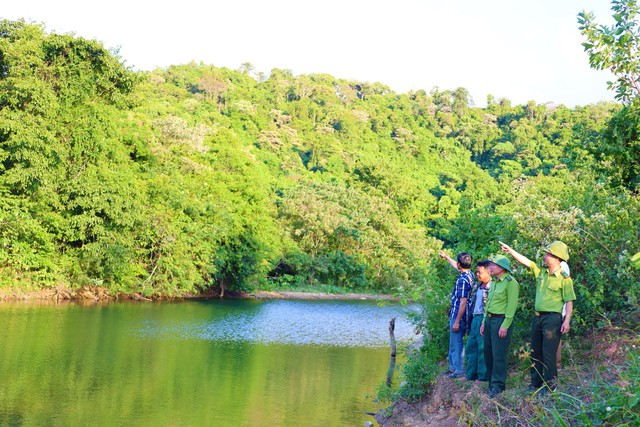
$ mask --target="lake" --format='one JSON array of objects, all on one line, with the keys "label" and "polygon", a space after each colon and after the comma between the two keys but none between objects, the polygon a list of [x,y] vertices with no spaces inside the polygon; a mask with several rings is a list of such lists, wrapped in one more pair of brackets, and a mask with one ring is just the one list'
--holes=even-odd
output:
[{"label": "lake", "polygon": [[396,339],[408,340],[415,336],[404,314],[408,308],[393,304],[381,306],[370,301],[233,300],[176,302],[88,304],[28,302],[0,303],[0,324],[3,330],[0,340],[0,425],[13,425],[284,426],[363,426],[365,421],[375,421],[366,413],[380,409],[373,400],[377,387],[385,381],[389,364],[389,319],[396,317]]}]

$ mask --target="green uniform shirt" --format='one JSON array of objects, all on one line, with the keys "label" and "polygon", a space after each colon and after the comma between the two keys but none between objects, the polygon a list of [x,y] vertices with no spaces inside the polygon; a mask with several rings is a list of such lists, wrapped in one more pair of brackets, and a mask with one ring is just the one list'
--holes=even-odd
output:
[{"label": "green uniform shirt", "polygon": [[539,312],[552,312],[561,313],[565,303],[576,299],[573,286],[572,278],[565,276],[560,267],[554,273],[549,274],[548,269],[542,270],[532,261],[529,268],[536,278],[536,287],[535,310]]},{"label": "green uniform shirt", "polygon": [[501,325],[507,330],[512,322],[517,308],[519,291],[519,286],[517,281],[509,274],[504,273],[500,279],[493,278],[491,287],[490,287],[485,308],[485,317],[483,321],[486,320],[488,313],[495,314],[505,314],[505,319]]}]

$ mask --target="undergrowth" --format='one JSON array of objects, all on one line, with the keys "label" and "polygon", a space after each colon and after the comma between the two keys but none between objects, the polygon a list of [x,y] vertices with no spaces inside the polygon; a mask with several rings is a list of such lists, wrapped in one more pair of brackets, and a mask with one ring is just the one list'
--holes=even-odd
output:
[{"label": "undergrowth", "polygon": [[[640,426],[640,337],[638,333],[640,326],[640,311],[625,314],[624,327],[607,324],[583,335],[565,338],[562,348],[562,368],[559,372],[557,392],[545,395],[527,390],[531,363],[526,336],[522,336],[511,344],[507,390],[494,399],[487,397],[485,382],[481,385],[449,379],[438,375],[443,369],[441,362],[446,349],[441,339],[427,339],[422,347],[409,353],[407,361],[401,368],[402,385],[394,390],[381,385],[378,394],[391,403],[401,399],[415,406],[450,407],[447,411],[458,425],[484,426]],[[389,407],[386,415],[390,421],[383,425],[395,425]],[[422,425],[435,425],[425,421]]]}]

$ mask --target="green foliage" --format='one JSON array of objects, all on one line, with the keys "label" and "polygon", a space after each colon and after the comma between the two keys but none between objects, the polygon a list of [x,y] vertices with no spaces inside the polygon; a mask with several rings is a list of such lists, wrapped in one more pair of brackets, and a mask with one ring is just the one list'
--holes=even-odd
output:
[{"label": "green foliage", "polygon": [[592,405],[593,417],[592,419],[599,423],[610,425],[626,425],[631,426],[640,424],[640,385],[637,380],[640,375],[640,352],[636,349],[629,352],[627,356],[627,360],[625,368],[622,372],[618,384],[603,384],[601,390],[596,390],[597,394],[601,397],[598,402]]},{"label": "green foliage", "polygon": [[[41,284],[52,284],[77,271],[78,255],[84,245],[95,246],[99,241],[108,246],[120,234],[132,230],[138,221],[141,208],[134,167],[129,156],[129,147],[119,142],[118,121],[124,119],[119,109],[127,106],[127,98],[137,78],[97,42],[78,39],[71,36],[47,35],[38,27],[20,22],[0,21],[0,68],[4,71],[0,77],[0,154],[1,166],[0,185],[6,197],[19,201],[22,216],[34,220],[33,229],[39,238],[15,234],[11,246],[15,248],[26,246],[31,248],[31,261],[19,267],[19,271],[30,276],[41,276]],[[121,257],[119,263],[106,254],[112,269],[126,268],[129,258]],[[5,205],[4,215],[15,215],[16,210]],[[106,247],[98,251],[108,252]]]},{"label": "green foliage", "polygon": [[[640,424],[640,386],[637,379],[640,374],[640,353],[637,348],[629,347],[625,362],[619,367],[613,367],[618,372],[615,379],[605,378],[599,371],[595,378],[578,388],[586,388],[575,395],[560,393],[557,399],[547,403],[547,411],[542,412],[541,421],[552,425],[554,421],[560,421],[566,425],[597,425],[634,426]],[[553,418],[549,417],[549,413],[553,414]],[[592,399],[595,395],[598,399]]]},{"label": "green foliage", "polygon": [[609,88],[616,89],[616,99],[628,104],[640,94],[640,29],[637,17],[640,8],[636,0],[612,0],[612,9],[615,22],[612,26],[599,25],[594,22],[596,16],[591,12],[584,11],[577,15],[581,33],[587,39],[583,44],[584,50],[588,53],[591,67],[595,69],[609,69],[617,78],[617,82],[608,82]]},{"label": "green foliage", "polygon": [[418,312],[410,314],[409,318],[417,329],[422,333],[423,341],[419,349],[415,349],[409,352],[409,357],[407,361],[402,367],[403,384],[398,392],[399,396],[410,401],[418,400],[427,392],[442,370],[438,362],[446,356],[449,339],[449,323],[448,314],[451,286],[455,277],[446,283],[438,279],[438,272],[433,271],[430,280],[419,291],[421,297],[417,300],[420,308]]},{"label": "green foliage", "polygon": [[414,353],[410,353],[410,357],[402,367],[402,378],[404,382],[402,386],[397,393],[397,396],[409,401],[415,401],[420,399],[429,389],[434,382],[441,369],[438,362],[442,357],[442,347],[437,347],[434,342],[430,342]]},{"label": "green foliage", "polygon": [[299,248],[310,255],[310,264],[304,273],[311,282],[318,280],[323,283],[339,283],[349,288],[371,287],[377,289],[390,289],[409,286],[415,273],[424,269],[424,259],[435,252],[433,240],[426,240],[420,229],[414,230],[401,223],[384,197],[368,195],[354,187],[348,187],[335,183],[331,184],[301,182],[283,194],[279,208],[280,220],[287,225],[287,233]]},{"label": "green foliage", "polygon": [[315,271],[314,275],[319,282],[326,284],[333,284],[338,287],[349,289],[366,289],[369,283],[365,275],[365,264],[351,256],[339,250],[320,255],[316,259],[313,267]]},{"label": "green foliage", "polygon": [[604,133],[604,141],[599,141],[591,145],[591,150],[597,159],[601,161],[600,169],[609,175],[614,185],[621,184],[631,189],[640,187],[640,98],[636,98],[631,104],[624,107],[611,119]]},{"label": "green foliage", "polygon": [[30,203],[23,199],[4,193],[0,198],[0,282],[2,286],[25,285],[29,282],[36,284],[48,283],[58,273],[59,267],[51,261],[55,253],[55,246],[46,230],[39,222],[30,211]]},{"label": "green foliage", "polygon": [[609,123],[605,136],[606,144],[598,141],[590,145],[590,149],[603,163],[599,168],[610,175],[615,184],[621,183],[631,189],[640,185],[640,147],[638,131],[638,113],[640,109],[640,30],[638,18],[640,7],[636,0],[612,0],[612,9],[615,22],[611,27],[596,24],[594,13],[584,11],[577,16],[581,32],[588,40],[582,44],[589,55],[591,67],[595,69],[609,69],[618,79],[614,82],[608,82],[609,88],[615,89],[617,98],[626,105]]},{"label": "green foliage", "polygon": [[[433,263],[438,248],[471,252],[477,261],[497,251],[497,240],[508,241],[532,258],[549,239],[564,238],[573,250],[571,267],[582,301],[575,318],[583,325],[611,310],[622,309],[637,300],[628,259],[637,249],[637,196],[631,191],[612,190],[615,180],[633,182],[633,162],[623,156],[635,151],[634,105],[603,104],[576,108],[548,105],[512,106],[508,100],[491,100],[486,109],[474,107],[466,89],[425,91],[397,94],[382,84],[350,81],[323,74],[295,76],[288,70],[273,69],[269,75],[257,73],[248,64],[236,71],[193,62],[135,74],[98,43],[67,35],[47,34],[40,26],[3,20],[0,26],[0,191],[0,277],[7,286],[23,278],[38,284],[101,284],[116,292],[139,292],[145,295],[176,295],[216,288],[246,290],[271,285],[395,293],[405,299],[431,294],[434,313],[444,309],[435,304],[450,292],[450,272]],[[629,169],[616,176],[608,166],[624,160]],[[615,274],[615,287],[602,279]],[[607,121],[616,113],[619,124]]]}]

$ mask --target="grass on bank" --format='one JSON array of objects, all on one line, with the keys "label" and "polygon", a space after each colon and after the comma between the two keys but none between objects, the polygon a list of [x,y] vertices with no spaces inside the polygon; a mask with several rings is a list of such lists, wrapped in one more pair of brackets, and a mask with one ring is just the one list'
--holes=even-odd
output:
[{"label": "grass on bank", "polygon": [[485,384],[479,385],[438,376],[444,369],[441,359],[442,350],[427,341],[419,351],[414,351],[402,369],[402,386],[393,390],[381,384],[377,397],[390,405],[379,414],[384,425],[400,425],[429,426],[448,421],[453,425],[486,426],[573,426],[578,425],[635,426],[640,425],[640,343],[639,328],[640,310],[630,316],[634,319],[619,326],[607,324],[583,336],[573,336],[563,341],[562,356],[562,367],[559,372],[557,393],[542,396],[528,391],[530,360],[528,345],[512,345],[506,391],[493,400],[488,397]]}]

